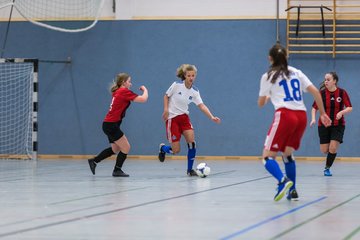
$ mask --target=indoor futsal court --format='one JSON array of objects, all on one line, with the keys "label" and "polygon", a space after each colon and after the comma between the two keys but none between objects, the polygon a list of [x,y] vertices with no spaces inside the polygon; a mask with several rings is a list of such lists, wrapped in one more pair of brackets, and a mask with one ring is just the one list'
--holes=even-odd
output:
[{"label": "indoor futsal court", "polygon": [[[360,0],[56,0],[0,0],[0,240],[268,240],[360,240],[360,120],[359,74],[360,52]],[[205,177],[197,176],[200,164],[210,173]],[[281,151],[286,153],[282,160]]]},{"label": "indoor futsal court", "polygon": [[[206,178],[191,178],[185,175],[182,160],[171,160],[161,163],[157,160],[140,160],[130,159],[125,168],[131,177],[118,179],[111,176],[114,161],[108,160],[98,166],[96,175],[92,177],[86,160],[38,160],[38,162],[22,161],[0,161],[1,172],[0,179],[1,189],[0,208],[1,212],[0,229],[0,239],[87,239],[91,240],[104,239],[263,239],[304,239],[304,234],[310,239],[359,239],[360,224],[359,217],[360,195],[356,190],[360,182],[358,175],[359,163],[338,161],[332,178],[325,178],[322,174],[322,164],[318,161],[298,161],[298,183],[299,201],[289,201],[285,198],[275,203],[272,198],[275,193],[275,180],[264,170],[260,160],[206,160],[213,172]],[[325,235],[330,229],[337,229],[330,235]]]}]

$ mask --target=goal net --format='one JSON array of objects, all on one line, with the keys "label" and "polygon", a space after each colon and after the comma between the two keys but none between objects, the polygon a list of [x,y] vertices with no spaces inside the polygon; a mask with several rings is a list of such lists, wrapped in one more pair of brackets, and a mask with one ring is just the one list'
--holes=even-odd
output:
[{"label": "goal net", "polygon": [[37,114],[38,106],[37,102],[38,96],[38,61],[34,59],[0,59],[0,159],[37,159]]},{"label": "goal net", "polygon": [[99,18],[105,0],[14,0],[0,0],[0,9],[13,6],[22,17],[34,24],[54,30],[66,32],[78,32],[85,31],[95,26]]}]

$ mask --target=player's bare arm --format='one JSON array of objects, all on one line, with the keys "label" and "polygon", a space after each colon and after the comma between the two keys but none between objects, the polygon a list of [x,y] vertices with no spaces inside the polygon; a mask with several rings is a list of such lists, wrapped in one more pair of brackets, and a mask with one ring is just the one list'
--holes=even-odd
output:
[{"label": "player's bare arm", "polygon": [[205,104],[202,103],[198,105],[199,109],[209,118],[216,123],[219,123],[217,124],[221,123],[221,119],[212,115],[212,114],[208,108]]},{"label": "player's bare arm", "polygon": [[162,116],[163,120],[166,121],[168,119],[169,113],[168,107],[169,103],[169,98],[165,93],[164,98],[164,108]]}]

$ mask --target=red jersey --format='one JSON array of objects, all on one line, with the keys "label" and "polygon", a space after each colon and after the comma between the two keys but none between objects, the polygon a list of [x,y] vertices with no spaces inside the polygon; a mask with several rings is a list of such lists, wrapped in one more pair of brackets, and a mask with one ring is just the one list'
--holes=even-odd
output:
[{"label": "red jersey", "polygon": [[127,88],[122,87],[113,92],[112,95],[112,100],[109,111],[105,117],[104,122],[118,122],[122,120],[125,116],[125,113],[127,109],[130,105],[131,101],[133,101],[138,95],[133,92]]},{"label": "red jersey", "polygon": [[[324,105],[324,110],[325,108],[326,113],[330,118],[332,121],[332,126],[338,126],[340,125],[345,126],[345,122],[344,115],[341,119],[337,120],[336,117],[337,113],[341,111],[346,107],[352,107],[350,99],[347,93],[344,89],[338,88],[333,92],[331,92],[327,89],[321,90],[321,94]],[[318,110],[318,105],[314,102],[312,106],[317,110]],[[321,120],[319,118],[318,125],[322,126]]]}]

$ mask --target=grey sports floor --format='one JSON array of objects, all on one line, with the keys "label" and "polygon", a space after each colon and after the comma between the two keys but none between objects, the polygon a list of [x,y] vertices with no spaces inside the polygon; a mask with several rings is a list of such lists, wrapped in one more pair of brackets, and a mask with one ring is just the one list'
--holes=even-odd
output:
[{"label": "grey sports floor", "polygon": [[123,170],[130,174],[130,178],[113,178],[111,174],[114,162],[110,160],[102,162],[98,167],[95,177],[91,173],[86,160],[38,160],[37,162],[17,160],[0,160],[0,239],[49,239],[74,240],[87,239],[91,240],[110,239],[281,239],[360,239],[360,162],[335,162],[333,169],[333,177],[322,176],[323,163],[319,161],[297,161],[298,171],[297,187],[300,197],[298,202],[283,199],[278,202],[272,201],[276,185],[275,181],[264,169],[260,161],[249,161],[213,160],[206,161],[211,167],[212,173],[208,178],[189,177],[185,175],[186,160],[173,160],[162,163],[156,160],[138,160],[128,159]]}]

